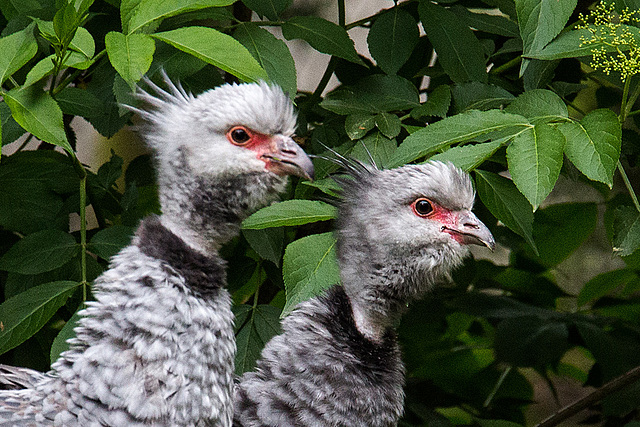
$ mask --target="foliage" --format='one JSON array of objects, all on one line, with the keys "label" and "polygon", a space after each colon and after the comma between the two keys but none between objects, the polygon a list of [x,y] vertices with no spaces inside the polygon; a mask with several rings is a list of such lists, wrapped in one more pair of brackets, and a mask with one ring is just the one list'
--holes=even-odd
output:
[{"label": "foliage", "polygon": [[[131,93],[144,74],[155,80],[162,68],[195,94],[226,81],[268,79],[287,89],[299,108],[298,133],[307,152],[328,156],[326,148],[389,168],[433,158],[452,162],[471,172],[479,198],[475,209],[509,257],[505,263],[470,258],[454,275],[454,284],[444,285],[410,308],[398,330],[407,366],[407,403],[402,425],[523,425],[533,399],[533,382],[540,378],[553,388],[553,377],[566,376],[585,386],[599,386],[640,364],[640,208],[627,173],[634,177],[640,149],[636,104],[640,89],[637,76],[638,3],[630,0],[599,6],[573,0],[407,0],[347,25],[345,1],[337,1],[338,23],[314,15],[300,16],[289,0],[178,0],[34,0],[1,3],[0,72],[2,146],[14,144],[15,152],[0,161],[0,281],[4,302],[0,306],[1,362],[44,369],[63,351],[79,310],[91,296],[91,283],[107,266],[109,257],[127,244],[139,219],[158,209],[150,157],[141,155],[126,166],[116,153],[96,171],[78,162],[72,120],[82,116],[104,137],[110,137],[131,121],[131,113],[118,106],[131,101]],[[278,317],[339,280],[331,229],[336,210],[325,201],[336,196],[337,185],[329,177],[337,166],[316,157],[316,182],[294,181],[285,202],[257,212],[245,221],[242,235],[223,248],[237,317],[238,373],[251,369],[264,343],[279,330]],[[295,64],[286,43],[265,28],[280,27],[285,40],[299,39],[332,58],[313,93],[298,92]],[[596,233],[609,236],[612,265],[572,290],[565,285],[566,271],[578,273],[573,253]],[[638,382],[595,403],[592,420],[620,426],[639,415]],[[364,27],[371,60],[356,50],[349,29]],[[556,204],[549,196],[561,182],[570,201]],[[589,187],[598,195],[588,203],[572,196]],[[42,141],[37,151],[23,151],[24,143],[34,137]],[[335,74],[341,85],[323,96],[330,77]],[[98,227],[87,229],[87,206],[91,206]],[[79,230],[69,228],[69,215],[80,217]],[[251,10],[261,18],[250,20]]]}]

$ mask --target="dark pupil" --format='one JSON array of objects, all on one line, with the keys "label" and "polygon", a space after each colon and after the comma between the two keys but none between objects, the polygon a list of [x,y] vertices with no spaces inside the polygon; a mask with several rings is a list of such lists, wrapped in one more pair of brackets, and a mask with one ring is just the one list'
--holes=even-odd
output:
[{"label": "dark pupil", "polygon": [[433,209],[430,203],[426,200],[419,200],[416,204],[416,209],[418,213],[422,215],[426,215],[430,213]]},{"label": "dark pupil", "polygon": [[234,141],[238,143],[242,143],[247,142],[250,138],[248,134],[245,130],[241,129],[236,129],[232,131],[232,137]]}]

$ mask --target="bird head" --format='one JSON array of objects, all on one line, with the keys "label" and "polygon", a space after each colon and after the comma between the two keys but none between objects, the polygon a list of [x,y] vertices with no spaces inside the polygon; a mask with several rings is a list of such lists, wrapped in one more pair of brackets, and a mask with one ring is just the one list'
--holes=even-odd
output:
[{"label": "bird head", "polygon": [[483,245],[493,250],[495,242],[491,232],[472,212],[475,193],[469,176],[450,163],[430,162],[420,165],[410,165],[390,170],[379,170],[374,167],[351,161],[347,169],[349,177],[341,179],[344,190],[338,213],[338,256],[343,284],[356,309],[368,311],[370,317],[374,314],[387,318],[391,312],[400,310],[411,300],[420,296],[457,266],[468,252],[468,245]]},{"label": "bird head", "polygon": [[155,154],[163,224],[197,247],[215,248],[236,234],[241,220],[256,210],[275,200],[285,188],[287,175],[295,175],[308,179],[313,178],[313,166],[308,156],[292,139],[296,121],[292,103],[279,87],[262,82],[246,84],[225,84],[195,96],[185,91],[179,84],[175,84],[163,73],[165,90],[148,79],[144,80],[150,91],[137,90],[137,98],[149,106],[143,109],[127,107],[145,119],[143,135]]}]

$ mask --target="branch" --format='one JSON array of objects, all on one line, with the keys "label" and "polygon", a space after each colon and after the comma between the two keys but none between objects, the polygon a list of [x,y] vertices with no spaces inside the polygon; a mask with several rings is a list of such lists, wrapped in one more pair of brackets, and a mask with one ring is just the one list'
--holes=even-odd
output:
[{"label": "branch", "polygon": [[640,366],[637,366],[624,374],[610,381],[595,391],[563,408],[550,416],[534,427],[550,427],[555,426],[588,407],[598,402],[604,398],[632,384],[640,379]]}]

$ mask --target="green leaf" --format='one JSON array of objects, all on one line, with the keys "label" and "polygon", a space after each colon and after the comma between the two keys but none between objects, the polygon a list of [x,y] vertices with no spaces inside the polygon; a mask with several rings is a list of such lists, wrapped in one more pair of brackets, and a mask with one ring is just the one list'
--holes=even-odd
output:
[{"label": "green leaf", "polygon": [[517,24],[506,17],[502,16],[484,13],[481,12],[477,13],[472,12],[465,7],[459,5],[455,5],[449,9],[465,22],[468,26],[487,33],[500,35],[506,37],[519,37],[519,33]]},{"label": "green leaf", "polygon": [[558,95],[551,91],[543,89],[535,89],[523,93],[511,102],[505,109],[506,112],[521,115],[529,119],[533,123],[568,119],[568,113],[567,106]]},{"label": "green leaf", "polygon": [[419,31],[415,19],[406,11],[398,7],[395,7],[378,17],[373,23],[367,37],[369,51],[379,67],[386,73],[391,75],[396,73],[409,58],[419,38]]},{"label": "green leaf", "polygon": [[565,152],[570,161],[585,175],[590,179],[604,183],[612,188],[613,182],[613,176],[620,155],[621,145],[621,126],[615,113],[608,109],[600,109],[589,112],[579,123],[574,122],[561,124],[558,128],[564,135],[566,139]]},{"label": "green leaf", "polygon": [[53,73],[54,67],[53,61],[55,58],[55,53],[44,58],[35,64],[28,73],[25,80],[23,87],[26,87],[31,85],[48,75]]},{"label": "green leaf", "polygon": [[[564,27],[576,6],[578,0],[567,0],[563,1],[551,0],[515,0],[521,38],[523,41],[523,56],[527,57],[530,53],[539,51],[556,37]],[[528,64],[528,60],[524,60],[521,67],[520,75],[523,74]]]},{"label": "green leaf", "polygon": [[282,28],[283,35],[287,40],[302,39],[309,43],[312,47],[320,52],[338,57],[361,65],[365,65],[356,52],[353,41],[349,36],[345,29],[337,25],[322,18],[314,16],[294,16],[283,23]]},{"label": "green leaf", "polygon": [[81,283],[71,281],[60,281],[45,284],[32,288],[0,304],[0,320],[3,326],[0,330],[0,354],[5,352],[17,346],[32,336],[46,324],[59,308],[63,306],[68,298]]},{"label": "green leaf", "polygon": [[357,114],[352,114],[346,117],[345,122],[345,130],[350,139],[353,140],[359,139],[366,135],[366,133],[372,129],[375,125],[375,116],[370,114],[366,114],[356,113]]},{"label": "green leaf", "polygon": [[569,332],[566,324],[557,321],[540,319],[536,317],[521,317],[504,320],[500,323],[496,331],[495,345],[496,359],[521,367],[540,366],[558,361],[569,348]]},{"label": "green leaf", "polygon": [[495,217],[511,230],[524,238],[534,250],[537,254],[537,249],[536,244],[533,238],[533,223],[534,217],[529,203],[525,197],[519,192],[511,180],[490,172],[480,170],[476,170],[476,187],[480,198],[484,204]]},{"label": "green leaf", "polygon": [[280,266],[280,261],[282,257],[282,253],[284,248],[284,227],[273,227],[257,230],[243,228],[242,233],[249,244],[262,258],[273,262],[276,266]]},{"label": "green leaf", "polygon": [[428,96],[427,101],[418,107],[414,108],[411,112],[411,117],[418,120],[424,117],[434,116],[437,117],[445,118],[451,104],[451,99],[452,97],[450,87],[447,85],[440,85],[433,90]]},{"label": "green leaf", "polygon": [[38,50],[38,46],[35,38],[33,32],[35,25],[33,22],[23,30],[12,34],[8,36],[0,38],[0,52],[3,52],[0,56],[0,84],[4,83],[5,80],[27,63],[30,59],[34,57]]},{"label": "green leaf", "polygon": [[278,39],[268,31],[254,24],[246,23],[242,23],[234,33],[234,38],[244,45],[258,62],[268,75],[270,80],[278,84],[293,100],[297,91],[297,78],[295,64],[288,47],[282,40]]},{"label": "green leaf", "polygon": [[78,27],[74,36],[72,40],[69,45],[70,49],[74,50],[83,55],[88,59],[93,57],[95,53],[95,42],[92,36],[89,31],[82,27]]},{"label": "green leaf", "polygon": [[535,210],[548,195],[554,187],[559,176],[562,165],[565,139],[562,133],[549,125],[542,123],[517,134],[507,149],[507,159],[510,171],[514,184],[529,201]]},{"label": "green leaf", "polygon": [[20,126],[18,124],[12,116],[11,111],[6,102],[0,102],[0,120],[1,122],[0,127],[1,141],[0,146],[6,145],[16,140],[25,133],[25,130]]},{"label": "green leaf", "polygon": [[74,329],[76,327],[81,316],[79,314],[77,310],[71,318],[67,321],[58,334],[54,340],[51,346],[50,353],[50,360],[52,364],[59,358],[61,353],[69,349],[69,343],[67,343],[67,340],[75,337],[76,335]]},{"label": "green leaf", "polygon": [[385,169],[398,146],[395,139],[390,139],[386,137],[380,132],[375,132],[357,142],[353,148],[350,155],[355,158],[366,163],[371,163],[370,155],[378,167]]},{"label": "green leaf", "polygon": [[640,214],[635,208],[628,206],[621,206],[616,209],[614,219],[613,248],[614,252],[621,256],[628,256],[635,252],[640,246]]},{"label": "green leaf", "polygon": [[478,111],[474,110],[446,118],[411,134],[399,145],[398,149],[390,162],[390,167],[397,167],[443,149],[455,143],[469,141],[492,132],[513,130],[514,134],[526,127],[531,126],[528,120],[521,116],[502,112],[498,110]]},{"label": "green leaf", "polygon": [[388,113],[379,113],[375,118],[375,123],[378,128],[382,134],[389,138],[394,138],[400,133],[401,129],[401,122],[398,116]]},{"label": "green leaf", "polygon": [[252,81],[265,80],[269,77],[265,71],[242,44],[233,38],[212,28],[194,26],[153,34],[152,37],[159,39],[210,64],[214,65],[244,81]]},{"label": "green leaf", "polygon": [[320,104],[324,108],[335,113],[343,115],[377,113],[408,109],[419,106],[419,95],[414,85],[404,78],[397,76],[387,76],[378,74],[362,78],[354,86],[342,87],[328,94]]},{"label": "green leaf", "polygon": [[70,153],[74,153],[67,140],[62,119],[62,113],[58,105],[55,101],[49,94],[34,86],[25,88],[15,88],[8,92],[4,93],[4,100],[10,108],[13,116],[18,124],[38,138],[49,143],[62,147]]},{"label": "green leaf", "polygon": [[63,113],[85,117],[98,117],[102,112],[102,105],[99,99],[89,91],[75,87],[67,87],[56,95],[56,99]]},{"label": "green leaf", "polygon": [[471,81],[487,82],[488,78],[482,46],[467,24],[463,22],[452,12],[440,6],[427,1],[421,1],[419,7],[420,17],[427,35],[438,55],[438,59],[444,70],[454,82],[459,83]]},{"label": "green leaf", "polygon": [[243,221],[242,226],[245,229],[261,229],[273,227],[288,226],[295,226],[313,222],[330,220],[336,217],[336,209],[335,207],[323,202],[307,200],[288,200],[265,207],[250,216]]},{"label": "green leaf", "polygon": [[331,286],[340,283],[340,274],[335,251],[336,239],[332,232],[304,237],[291,243],[286,247],[283,263],[283,275],[287,300],[281,316],[286,316],[296,305],[317,295]]},{"label": "green leaf", "polygon": [[276,21],[280,14],[292,4],[292,0],[242,0],[243,3],[249,8],[255,12],[260,16],[266,16],[270,20]]},{"label": "green leaf", "polygon": [[635,271],[628,269],[621,269],[607,272],[600,274],[587,282],[583,287],[578,295],[577,300],[578,305],[581,306],[596,300],[611,293],[616,289],[625,287],[632,283],[636,283],[640,282],[640,278]]},{"label": "green leaf", "polygon": [[481,165],[484,161],[490,157],[504,144],[505,140],[503,139],[494,141],[472,145],[468,145],[450,148],[442,153],[437,154],[431,157],[429,160],[449,162],[466,171],[471,171]]},{"label": "green leaf", "polygon": [[11,247],[0,259],[0,269],[2,270],[24,274],[35,274],[49,271],[62,266],[78,253],[79,246],[71,235],[59,230],[44,230],[28,235]]},{"label": "green leaf", "polygon": [[246,305],[242,305],[235,310],[237,330],[236,335],[236,339],[237,351],[235,361],[235,373],[239,375],[254,369],[256,360],[258,359],[265,344],[274,336],[281,332],[279,317],[280,311],[278,308],[268,305],[259,305],[254,309]]},{"label": "green leaf", "polygon": [[468,82],[470,83],[457,84],[453,87],[454,111],[457,113],[470,110],[487,110],[495,108],[499,108],[506,104],[508,104],[515,98],[512,94],[501,87],[479,82]]},{"label": "green leaf", "polygon": [[108,228],[102,229],[93,236],[89,244],[89,250],[91,251],[103,259],[109,261],[111,257],[117,254],[121,249],[130,244],[135,228],[122,225],[115,225]]},{"label": "green leaf", "polygon": [[592,203],[562,203],[552,205],[539,210],[534,214],[533,234],[541,259],[544,265],[550,268],[554,267],[564,260],[586,241],[596,228],[597,220],[597,212],[596,205]]},{"label": "green leaf", "polygon": [[[541,50],[528,52],[525,56],[532,59],[549,60],[587,56],[591,56],[593,51],[599,49],[604,49],[605,52],[615,52],[617,47],[610,45],[606,45],[603,43],[595,43],[583,46],[582,38],[591,39],[591,32],[587,29],[580,29],[563,32],[554,40]],[[624,25],[620,25],[616,32],[619,34],[623,31],[627,31],[635,38],[636,42],[640,42],[640,31],[637,27]],[[621,50],[625,50],[625,46],[619,46]]]},{"label": "green leaf", "polygon": [[[235,0],[174,0],[170,1],[142,0],[132,9],[123,14],[123,31],[130,34],[136,31],[144,26],[156,21],[184,13],[211,7],[218,7],[227,6],[235,2]],[[129,15],[129,20],[125,22],[125,15]]]},{"label": "green leaf", "polygon": [[108,56],[112,65],[124,80],[128,83],[132,90],[135,88],[136,84],[144,75],[148,71],[153,59],[153,55],[155,51],[155,43],[153,39],[145,34],[130,34],[126,35],[115,31],[111,31],[105,37],[105,44]]}]

